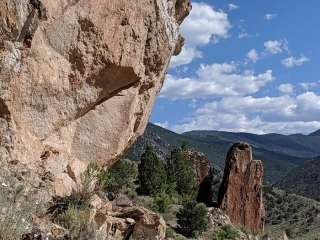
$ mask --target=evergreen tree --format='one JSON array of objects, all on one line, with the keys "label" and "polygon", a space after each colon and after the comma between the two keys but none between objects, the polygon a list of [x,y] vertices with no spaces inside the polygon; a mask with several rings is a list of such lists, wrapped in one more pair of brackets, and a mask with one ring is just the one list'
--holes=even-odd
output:
[{"label": "evergreen tree", "polygon": [[165,165],[158,157],[151,146],[147,146],[145,152],[141,155],[140,163],[138,168],[139,172],[138,178],[139,182],[139,192],[142,194],[151,195],[155,195],[162,191],[166,188],[167,177]]},{"label": "evergreen tree", "polygon": [[179,228],[179,230],[184,236],[189,237],[195,237],[199,235],[203,232],[207,230],[208,226],[208,221],[207,210],[206,206],[202,203],[198,203],[195,201],[191,201],[184,204],[183,208],[181,208],[177,214],[177,221]]},{"label": "evergreen tree", "polygon": [[170,182],[171,182],[175,181],[176,185],[176,188],[177,192],[185,198],[194,198],[197,192],[197,187],[196,181],[195,174],[192,168],[191,164],[186,157],[186,149],[184,148],[175,148],[171,153],[171,157],[168,169],[169,173],[168,172]]},{"label": "evergreen tree", "polygon": [[134,181],[135,183],[138,172],[137,174],[137,169],[136,164],[128,160],[122,159],[118,161],[109,169],[105,169],[101,171],[98,177],[98,182],[101,188],[108,193],[112,195],[116,195],[120,192],[126,189],[133,189],[134,187]]},{"label": "evergreen tree", "polygon": [[164,192],[162,192],[158,194],[154,197],[153,202],[155,210],[160,212],[161,213],[165,213],[169,208],[172,202],[170,196],[163,191]]}]

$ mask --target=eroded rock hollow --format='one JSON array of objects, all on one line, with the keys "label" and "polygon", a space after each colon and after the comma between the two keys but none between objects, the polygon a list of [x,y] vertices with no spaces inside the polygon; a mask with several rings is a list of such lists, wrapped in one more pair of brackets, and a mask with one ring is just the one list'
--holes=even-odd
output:
[{"label": "eroded rock hollow", "polygon": [[265,211],[262,194],[263,178],[263,165],[261,161],[253,160],[252,153],[252,149],[249,144],[241,142],[242,143],[237,143],[232,146],[227,155],[224,173],[223,181],[220,188],[218,196],[218,205],[230,218],[230,219],[233,224],[242,225],[254,233],[261,233],[264,229],[264,223]]},{"label": "eroded rock hollow", "polygon": [[171,55],[178,54],[181,49],[182,38],[179,34],[179,25],[192,9],[189,0],[57,0],[2,0],[0,6],[0,125],[1,135],[0,148],[7,161],[26,165],[52,180],[55,194],[60,195],[68,195],[76,183],[77,177],[89,163],[94,162],[104,165],[110,165],[145,129],[153,103],[162,86]]}]

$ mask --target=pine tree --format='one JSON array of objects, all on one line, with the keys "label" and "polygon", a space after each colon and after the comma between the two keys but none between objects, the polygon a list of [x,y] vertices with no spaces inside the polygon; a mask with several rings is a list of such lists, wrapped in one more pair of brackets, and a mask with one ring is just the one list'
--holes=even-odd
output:
[{"label": "pine tree", "polygon": [[110,193],[110,197],[112,195],[117,195],[117,194],[125,189],[133,189],[134,187],[134,183],[138,174],[136,165],[132,162],[128,160],[122,159],[118,161],[109,169],[105,169],[101,171],[98,177],[98,182],[101,188],[106,192]]},{"label": "pine tree", "polygon": [[203,232],[207,230],[208,226],[207,208],[206,207],[203,203],[198,203],[195,201],[191,201],[184,204],[183,208],[181,208],[177,214],[177,221],[179,228],[179,230],[184,236],[189,237],[195,237],[199,235]]},{"label": "pine tree", "polygon": [[162,191],[166,188],[167,177],[165,165],[158,157],[151,146],[147,146],[145,151],[142,155],[140,160],[138,180],[139,180],[139,192],[142,194],[151,195],[155,195]]},{"label": "pine tree", "polygon": [[197,187],[196,181],[195,174],[192,168],[191,164],[186,157],[186,149],[184,148],[175,148],[171,153],[171,157],[168,169],[169,169],[169,178],[171,182],[175,180],[176,186],[176,188],[177,192],[185,198],[194,198],[197,192]]}]

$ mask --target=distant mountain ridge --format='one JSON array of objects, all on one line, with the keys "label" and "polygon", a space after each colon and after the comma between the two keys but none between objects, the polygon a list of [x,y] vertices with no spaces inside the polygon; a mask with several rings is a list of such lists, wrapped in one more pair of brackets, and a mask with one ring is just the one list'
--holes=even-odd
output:
[{"label": "distant mountain ridge", "polygon": [[248,133],[237,133],[218,131],[192,131],[184,133],[182,135],[191,137],[195,139],[204,140],[207,142],[211,142],[224,141],[228,142],[245,141],[249,143],[254,147],[263,149],[295,157],[301,157],[303,158],[308,157],[312,158],[320,155],[319,143],[320,139],[320,131],[318,135],[314,134],[310,135],[295,134],[291,135],[284,135],[272,133],[270,134],[259,135]]},{"label": "distant mountain ridge", "polygon": [[320,130],[318,130],[314,132],[309,135],[310,136],[320,136]]},{"label": "distant mountain ridge", "polygon": [[253,146],[254,158],[263,161],[266,170],[266,174],[265,178],[267,182],[272,183],[278,182],[294,168],[315,157],[320,156],[320,136],[296,134],[287,136],[279,134],[273,134],[259,135],[247,133],[235,133],[215,131],[194,131],[178,134],[166,129],[153,124],[149,123],[143,136],[139,138],[129,152],[130,159],[138,159],[147,144],[152,145],[160,156],[164,159],[170,152],[170,150],[176,146],[180,146],[183,142],[187,142],[189,146],[206,154],[213,165],[223,168],[227,151],[233,143],[241,141],[247,142]]},{"label": "distant mountain ridge", "polygon": [[306,162],[302,165],[296,167],[289,172],[282,180],[275,184],[278,187],[288,192],[297,194],[311,198],[315,199],[320,200],[320,157],[319,157]]}]

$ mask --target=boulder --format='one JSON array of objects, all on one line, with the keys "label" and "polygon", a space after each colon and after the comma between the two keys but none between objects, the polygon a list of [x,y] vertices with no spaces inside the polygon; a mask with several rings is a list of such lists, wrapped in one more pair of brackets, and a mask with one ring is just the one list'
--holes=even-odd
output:
[{"label": "boulder", "polygon": [[[119,240],[128,239],[128,237],[132,234],[132,230],[135,223],[136,222],[125,219],[118,218],[106,215],[101,214],[100,217],[101,218],[98,223],[98,229],[95,230],[96,236],[97,236],[101,237],[98,239],[107,240],[111,239],[114,240]],[[96,215],[96,219],[97,217],[99,215]]]},{"label": "boulder", "polygon": [[131,207],[133,206],[133,202],[125,195],[123,194],[119,194],[113,202],[114,207]]},{"label": "boulder", "polygon": [[163,217],[146,209],[142,207],[134,207],[130,208],[126,208],[122,210],[118,217],[125,218],[130,218],[135,220],[136,222],[133,229],[133,239],[140,240],[160,240],[165,239],[166,228],[166,224]]},{"label": "boulder", "polygon": [[209,228],[212,229],[216,229],[216,228],[221,226],[230,225],[232,224],[229,217],[220,209],[219,208],[215,208],[211,207],[213,208],[208,208],[208,218]]},{"label": "boulder", "polygon": [[[96,195],[92,198],[91,205],[90,223],[93,223],[95,235],[103,236],[107,239],[127,239],[131,234],[134,240],[165,239],[166,224],[161,216],[151,211],[141,207],[135,206],[126,199],[124,195],[119,200],[120,205],[116,205],[117,199],[112,203],[107,200],[104,200]],[[124,198],[126,202],[122,202]]]},{"label": "boulder", "polygon": [[229,216],[232,223],[237,225],[241,225],[252,231],[254,233],[259,233],[263,232],[264,228],[265,209],[264,206],[262,193],[263,177],[263,165],[261,161],[253,160],[252,153],[252,149],[249,144],[241,142],[242,143],[237,143],[232,146],[227,155],[223,179],[219,192],[218,199],[218,206]]},{"label": "boulder", "polygon": [[179,53],[183,42],[179,36],[179,25],[191,10],[190,0],[158,0],[152,1],[110,0],[106,1],[98,0],[2,0],[0,7],[0,107],[1,131],[6,133],[0,138],[0,148],[11,158],[7,161],[25,164],[39,174],[51,171],[57,195],[66,195],[74,188],[71,181],[76,182],[88,164],[93,162],[102,165],[111,165],[124,150],[128,148],[145,129],[155,98],[162,86],[171,56]]}]

